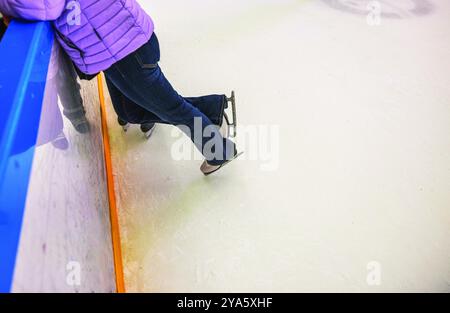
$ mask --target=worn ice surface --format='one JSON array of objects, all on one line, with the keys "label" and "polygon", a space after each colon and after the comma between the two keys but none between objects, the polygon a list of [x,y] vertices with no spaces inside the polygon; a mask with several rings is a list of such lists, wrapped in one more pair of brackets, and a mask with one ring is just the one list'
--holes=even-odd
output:
[{"label": "worn ice surface", "polygon": [[[175,161],[171,156],[172,144],[177,141],[170,126],[159,126],[150,141],[146,142],[136,126],[125,135],[116,123],[113,111],[109,107],[109,120],[123,247],[127,291],[171,291],[450,291],[450,2],[443,0],[379,1],[384,9],[379,26],[368,26],[365,9],[369,1],[307,1],[279,0],[215,1],[198,0],[141,1],[155,21],[162,51],[161,66],[178,91],[187,96],[236,91],[238,99],[238,116],[242,126],[279,127],[278,162],[276,156],[277,140],[264,138],[260,143],[246,140],[243,131],[239,140],[246,155],[216,175],[204,179],[199,170],[201,160]],[[367,282],[369,262],[381,265],[381,286],[370,286]],[[265,143],[274,163],[248,156]]]}]

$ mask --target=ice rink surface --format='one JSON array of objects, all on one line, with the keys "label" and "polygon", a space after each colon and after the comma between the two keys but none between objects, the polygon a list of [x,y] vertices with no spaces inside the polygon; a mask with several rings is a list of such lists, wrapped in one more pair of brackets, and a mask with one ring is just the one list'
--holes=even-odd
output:
[{"label": "ice rink surface", "polygon": [[[381,1],[381,23],[365,9],[369,1],[323,0],[310,1],[278,0],[215,1],[210,0],[140,0],[141,4],[154,19],[162,50],[161,67],[178,91],[186,96],[237,91],[239,124],[244,127],[239,136],[240,149],[246,151],[244,157],[207,179],[198,171],[202,160],[178,161],[173,158],[173,146],[179,139],[171,126],[159,126],[148,143],[136,126],[125,135],[117,124],[111,106],[108,115],[119,209],[127,291],[145,292],[189,292],[414,291],[450,291],[450,2],[446,0],[421,0]],[[374,272],[381,279],[373,280]]]}]

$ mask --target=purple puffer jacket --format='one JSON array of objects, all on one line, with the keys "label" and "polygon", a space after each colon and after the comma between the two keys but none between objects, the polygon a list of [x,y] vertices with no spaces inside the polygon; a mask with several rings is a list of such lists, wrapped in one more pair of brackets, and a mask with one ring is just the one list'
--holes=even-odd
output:
[{"label": "purple puffer jacket", "polygon": [[80,70],[87,74],[94,74],[107,69],[113,64],[136,50],[148,41],[153,33],[154,27],[151,19],[135,0],[0,0],[0,12],[8,16],[30,20],[53,20],[59,42]]}]

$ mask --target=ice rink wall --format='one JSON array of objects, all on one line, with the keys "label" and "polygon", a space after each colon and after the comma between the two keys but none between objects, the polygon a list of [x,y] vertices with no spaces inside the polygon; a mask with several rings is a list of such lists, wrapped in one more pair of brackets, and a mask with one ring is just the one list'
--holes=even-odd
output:
[{"label": "ice rink wall", "polygon": [[[110,217],[101,124],[101,116],[96,81],[84,82],[81,91],[71,65],[54,43],[54,35],[50,23],[25,23],[12,21],[0,45],[0,165],[0,292],[116,292]],[[82,130],[74,128],[85,113],[91,128]]]}]

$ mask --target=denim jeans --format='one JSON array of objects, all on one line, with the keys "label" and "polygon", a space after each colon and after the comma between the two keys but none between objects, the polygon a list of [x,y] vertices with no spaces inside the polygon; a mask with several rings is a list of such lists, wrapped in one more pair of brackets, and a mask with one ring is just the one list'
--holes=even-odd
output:
[{"label": "denim jeans", "polygon": [[162,123],[174,125],[186,132],[199,150],[212,165],[219,165],[234,156],[235,150],[234,143],[220,135],[217,128],[222,124],[224,110],[227,106],[226,95],[212,95],[200,97],[184,98],[177,93],[165,77],[158,64],[160,57],[159,42],[154,33],[150,40],[138,50],[119,61],[105,71],[106,80],[114,108],[120,119],[135,124]]}]

